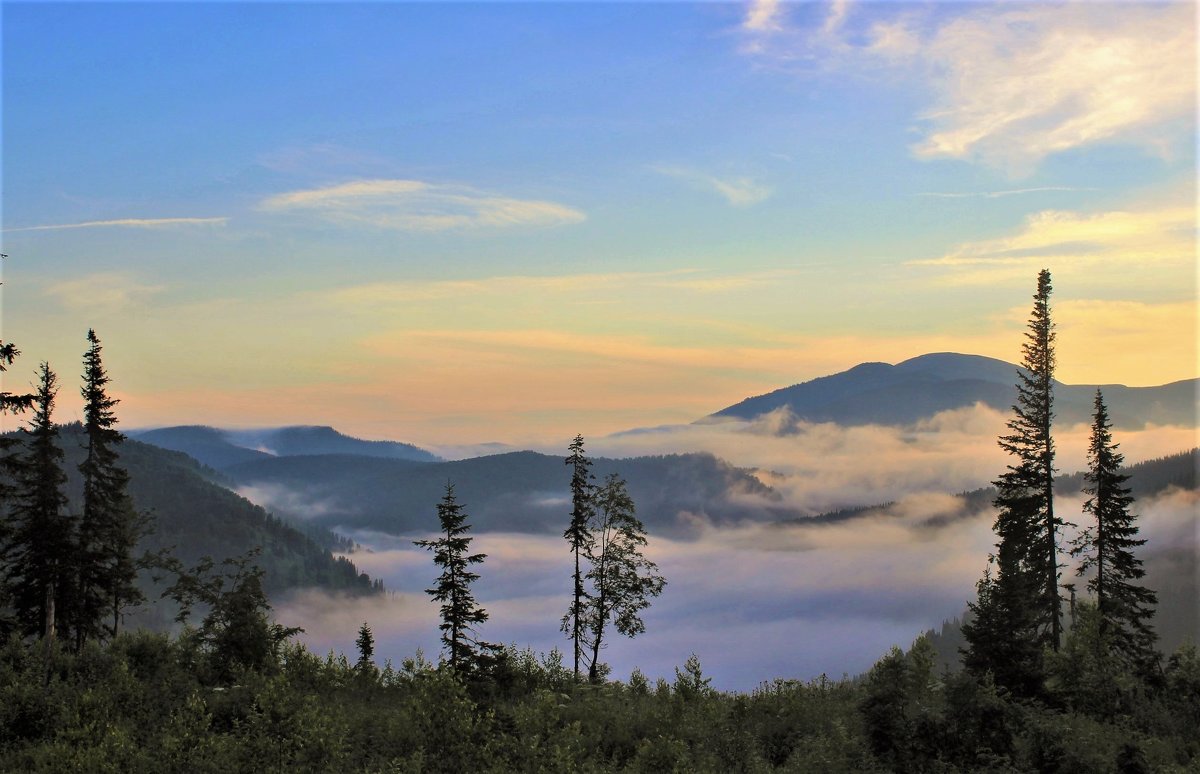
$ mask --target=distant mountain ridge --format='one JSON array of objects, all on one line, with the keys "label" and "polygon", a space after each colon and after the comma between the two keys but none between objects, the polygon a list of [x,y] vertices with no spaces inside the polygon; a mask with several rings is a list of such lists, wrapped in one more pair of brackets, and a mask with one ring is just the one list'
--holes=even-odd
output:
[{"label": "distant mountain ridge", "polygon": [[[450,480],[476,531],[561,532],[570,511],[570,470],[559,456],[523,451],[429,464],[341,455],[267,458],[227,467],[221,473],[235,482],[238,490],[285,518],[308,521],[336,530],[366,529],[396,534],[433,531],[437,527],[436,506]],[[639,516],[654,532],[680,532],[689,529],[684,513],[720,524],[748,519],[766,521],[796,515],[781,504],[779,494],[755,478],[751,471],[735,467],[710,454],[698,453],[620,459],[593,458],[593,472],[598,482],[614,471],[626,479]]]},{"label": "distant mountain ridge", "polygon": [[130,431],[129,436],[145,443],[187,454],[202,463],[218,470],[237,464],[278,457],[285,457],[335,454],[426,462],[440,462],[439,457],[412,444],[393,441],[370,441],[347,436],[328,426],[294,426],[249,430],[232,430],[196,425],[185,425],[147,430]]},{"label": "distant mountain ridge", "polygon": [[[833,422],[844,425],[884,424],[888,425],[911,424],[941,412],[981,403],[1001,411],[1008,411],[1015,401],[1018,366],[994,358],[954,353],[930,353],[894,364],[866,362],[848,370],[749,398],[713,413],[703,421],[728,417],[748,420],[786,407],[796,421]],[[1197,395],[1200,379],[1190,379],[1152,387],[1127,387],[1123,385],[1067,385],[1056,381],[1054,389],[1056,422],[1068,424],[1090,422],[1096,386],[1101,387],[1116,428],[1127,429],[1152,424],[1197,425]]]}]

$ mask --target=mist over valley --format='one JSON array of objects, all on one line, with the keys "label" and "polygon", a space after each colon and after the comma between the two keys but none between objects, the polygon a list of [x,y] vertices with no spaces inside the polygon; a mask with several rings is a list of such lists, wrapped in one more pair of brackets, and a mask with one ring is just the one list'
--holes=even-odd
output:
[{"label": "mist over valley", "polygon": [[[738,404],[697,422],[628,431],[588,440],[598,481],[614,471],[624,477],[650,536],[649,554],[670,581],[664,594],[647,613],[647,632],[639,638],[613,640],[602,656],[618,676],[636,668],[665,676],[695,650],[721,688],[747,690],[763,679],[861,672],[891,645],[907,646],[920,633],[960,616],[994,542],[991,480],[1003,469],[1006,454],[994,443],[1008,416],[987,401],[1014,391],[999,382],[1017,367],[984,358],[943,354],[917,358],[895,367],[872,364]],[[133,433],[138,439],[191,453],[215,471],[222,484],[292,524],[319,526],[349,539],[355,548],[345,556],[389,592],[348,601],[318,589],[295,589],[280,599],[279,616],[305,622],[305,639],[318,649],[346,650],[357,618],[373,623],[382,655],[400,659],[416,650],[436,651],[436,610],[423,592],[434,576],[427,554],[411,545],[436,528],[433,505],[452,481],[486,558],[478,595],[491,614],[484,636],[546,652],[564,645],[557,623],[569,592],[569,556],[561,536],[569,509],[569,473],[554,446],[445,460],[446,452],[397,443],[363,442],[321,427],[244,431],[185,426]],[[1164,648],[1198,633],[1194,606],[1196,489],[1194,452],[1195,422],[1158,422],[1196,416],[1193,382],[1127,391],[1121,441],[1130,462],[1169,458],[1132,468],[1150,578],[1162,592]],[[1065,422],[1057,428],[1059,491],[1065,513],[1080,513],[1083,480],[1069,474],[1084,467],[1087,425]],[[904,403],[916,389],[931,413],[889,423],[872,421],[884,408]],[[836,399],[843,422],[814,419]],[[1094,388],[1058,386],[1068,396]],[[760,405],[764,413],[744,417],[747,405]],[[924,363],[915,380],[902,374]],[[846,414],[857,398],[863,412]]]}]

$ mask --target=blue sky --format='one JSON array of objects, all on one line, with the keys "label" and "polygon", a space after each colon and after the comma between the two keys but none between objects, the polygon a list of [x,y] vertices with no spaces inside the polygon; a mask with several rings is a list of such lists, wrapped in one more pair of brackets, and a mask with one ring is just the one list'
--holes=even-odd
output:
[{"label": "blue sky", "polygon": [[427,442],[548,439],[695,418],[745,397],[873,359],[893,361],[944,348],[1015,360],[1037,269],[1055,273],[1062,378],[1067,382],[1149,384],[1196,376],[1195,199],[1195,7],[1191,5],[763,3],[3,4],[4,335],[26,353],[8,380],[19,386],[41,359],[73,375],[90,325],[103,338],[127,425],[329,423],[361,435]]}]

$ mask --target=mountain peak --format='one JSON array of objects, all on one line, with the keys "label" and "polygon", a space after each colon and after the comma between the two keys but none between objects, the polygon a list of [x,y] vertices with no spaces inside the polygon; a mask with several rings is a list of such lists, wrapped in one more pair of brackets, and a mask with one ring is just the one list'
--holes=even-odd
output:
[{"label": "mountain peak", "polygon": [[935,376],[942,379],[976,379],[1004,384],[1014,384],[1019,367],[1005,361],[984,356],[946,352],[924,354],[898,363],[893,367],[903,372],[918,372]]},{"label": "mountain peak", "polygon": [[[893,365],[875,362],[862,363],[847,370],[749,398],[715,413],[713,417],[753,418],[784,408],[799,420],[811,422],[834,422],[845,425],[908,425],[944,411],[983,404],[1004,413],[1010,410],[1016,398],[1017,365],[990,357],[950,352],[939,352],[917,356]],[[1158,387],[1129,388],[1118,385],[1105,386],[1105,395],[1115,421],[1123,428],[1140,427],[1147,422],[1196,426],[1196,387],[1200,380],[1195,379]],[[1056,382],[1056,420],[1065,424],[1090,422],[1095,386],[1071,386]]]}]

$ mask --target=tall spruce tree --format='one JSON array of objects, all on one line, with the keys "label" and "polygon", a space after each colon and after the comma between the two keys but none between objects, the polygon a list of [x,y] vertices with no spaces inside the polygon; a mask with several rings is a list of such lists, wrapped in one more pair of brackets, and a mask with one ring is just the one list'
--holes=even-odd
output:
[{"label": "tall spruce tree", "polygon": [[470,571],[470,565],[484,562],[486,554],[469,554],[471,539],[466,534],[470,529],[463,506],[457,502],[452,484],[448,481],[446,493],[437,508],[442,534],[437,540],[414,541],[415,545],[423,547],[433,552],[435,564],[443,569],[434,587],[425,591],[440,603],[442,641],[448,655],[448,666],[455,672],[469,672],[482,663],[482,649],[492,647],[474,637],[475,627],[488,619],[488,613],[477,604],[471,591],[471,584],[480,578],[478,574]]},{"label": "tall spruce tree", "polygon": [[568,541],[574,562],[572,599],[568,609],[561,622],[561,631],[571,637],[573,644],[573,669],[576,680],[580,679],[580,665],[585,643],[586,627],[585,618],[588,599],[584,581],[583,560],[592,541],[591,526],[595,510],[593,477],[590,470],[592,464],[585,454],[583,436],[578,434],[569,446],[570,453],[564,463],[572,469],[571,484],[572,508],[569,525],[563,536]]},{"label": "tall spruce tree", "polygon": [[1046,645],[1057,651],[1061,641],[1062,623],[1059,582],[1058,534],[1064,522],[1055,515],[1053,502],[1054,448],[1052,433],[1055,356],[1054,345],[1055,335],[1048,302],[1052,289],[1049,270],[1040,271],[1023,352],[1022,369],[1018,371],[1017,400],[1007,426],[1010,432],[999,438],[999,446],[1017,459],[995,483],[997,494],[994,503],[999,512],[994,527],[998,537],[994,576],[985,576],[977,602],[971,606],[976,624],[963,627],[969,645],[963,661],[975,671],[992,671],[998,684],[1028,695],[1041,683],[1041,648]]},{"label": "tall spruce tree", "polygon": [[5,580],[11,594],[17,627],[24,635],[44,638],[49,645],[56,637],[60,627],[57,618],[57,609],[66,608],[72,576],[70,560],[74,544],[72,522],[65,512],[67,502],[63,492],[66,476],[62,469],[63,453],[58,442],[59,430],[52,420],[58,380],[46,362],[40,365],[40,377],[33,403],[33,416],[27,429],[26,449],[20,459],[11,512],[13,528],[4,549]]},{"label": "tall spruce tree", "polygon": [[589,567],[586,577],[592,586],[587,598],[583,617],[586,625],[585,637],[590,648],[589,679],[593,683],[599,680],[599,657],[607,625],[611,620],[620,634],[633,637],[646,630],[640,614],[663,589],[666,581],[658,574],[658,566],[644,557],[643,550],[647,543],[644,524],[636,517],[635,505],[627,490],[625,481],[614,473],[609,475],[595,497],[595,522],[591,531],[593,539],[587,548]]},{"label": "tall spruce tree", "polygon": [[1100,643],[1108,643],[1114,655],[1126,666],[1144,673],[1152,670],[1158,659],[1155,647],[1156,636],[1150,623],[1157,600],[1156,593],[1136,583],[1145,575],[1140,561],[1132,551],[1147,542],[1137,537],[1139,530],[1129,509],[1133,501],[1130,488],[1124,485],[1129,476],[1120,472],[1124,459],[1112,437],[1110,421],[1101,391],[1097,388],[1091,438],[1088,451],[1088,471],[1085,476],[1088,485],[1084,491],[1090,496],[1082,508],[1095,520],[1080,535],[1072,551],[1073,555],[1083,557],[1077,574],[1094,571],[1087,585],[1096,597]]},{"label": "tall spruce tree", "polygon": [[[75,595],[72,625],[77,647],[86,639],[117,634],[123,609],[142,600],[143,596],[136,585],[137,567],[133,554],[141,529],[141,521],[127,493],[128,473],[120,466],[117,448],[125,438],[116,428],[117,419],[113,410],[119,401],[107,394],[110,381],[102,362],[100,340],[90,328],[87,335],[89,346],[83,358],[83,379],[85,458],[79,467],[83,482],[82,515],[78,532],[78,587]],[[105,627],[106,618],[112,624]]]},{"label": "tall spruce tree", "polygon": [[373,633],[368,623],[364,622],[360,627],[356,641],[356,646],[359,654],[355,666],[356,671],[365,675],[372,675],[376,671],[373,659],[374,655],[374,640]]},{"label": "tall spruce tree", "polygon": [[[25,412],[33,406],[35,394],[15,394],[3,389],[3,375],[19,356],[21,352],[11,343],[0,342],[0,418]],[[11,428],[0,422],[0,510],[12,496],[12,481],[16,474],[17,462],[16,448],[20,445],[18,439],[5,435]],[[0,522],[1,530],[4,523]]]},{"label": "tall spruce tree", "polygon": [[31,408],[36,397],[32,394],[14,394],[4,390],[3,375],[21,353],[12,343],[0,342],[0,637],[5,637],[14,626],[11,610],[10,595],[5,569],[8,563],[3,560],[3,554],[12,536],[12,528],[8,512],[16,490],[14,486],[20,467],[19,440],[7,434],[10,429],[5,420],[6,416],[19,414]]},{"label": "tall spruce tree", "polygon": [[[6,435],[11,428],[0,421],[0,517],[14,492],[13,485],[19,466],[19,458],[18,449],[21,442],[15,437]],[[35,394],[13,394],[3,389],[3,375],[21,353],[12,343],[0,342],[0,420],[8,416],[23,413],[33,406]],[[7,521],[0,518],[0,547],[4,544]]]}]

